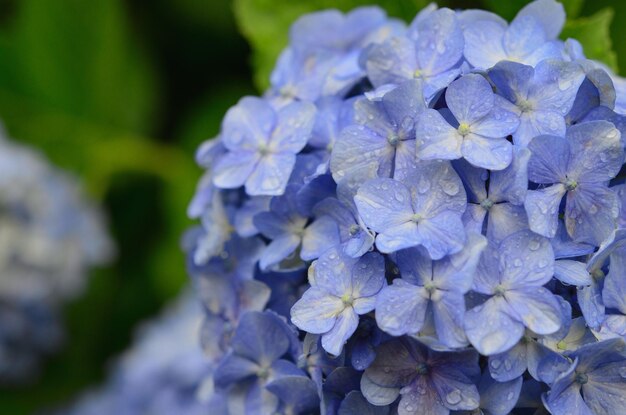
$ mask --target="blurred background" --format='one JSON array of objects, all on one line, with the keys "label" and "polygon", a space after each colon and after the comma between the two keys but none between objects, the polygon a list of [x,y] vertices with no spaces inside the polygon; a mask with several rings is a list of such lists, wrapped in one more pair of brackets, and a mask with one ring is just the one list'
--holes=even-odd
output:
[{"label": "blurred background", "polygon": [[[53,163],[80,176],[89,195],[104,205],[119,252],[114,265],[93,272],[85,294],[64,307],[67,340],[62,351],[46,361],[39,376],[25,385],[0,387],[0,413],[21,415],[70,401],[78,392],[103,380],[108,363],[129,345],[136,324],[156,314],[187,282],[179,238],[192,223],[186,217],[186,207],[202,171],[194,165],[194,151],[202,141],[217,135],[222,114],[243,95],[256,93],[265,86],[278,51],[286,44],[288,23],[304,12],[332,6],[346,10],[361,4],[380,4],[394,15],[410,20],[427,1],[417,0],[137,0],[0,0],[0,118],[12,138],[41,150]],[[587,54],[615,68],[626,68],[626,2],[603,0],[567,0],[565,5],[572,20],[567,23],[564,34],[582,39]],[[509,19],[527,2],[492,0],[462,1],[439,1],[440,6],[489,8]]]}]

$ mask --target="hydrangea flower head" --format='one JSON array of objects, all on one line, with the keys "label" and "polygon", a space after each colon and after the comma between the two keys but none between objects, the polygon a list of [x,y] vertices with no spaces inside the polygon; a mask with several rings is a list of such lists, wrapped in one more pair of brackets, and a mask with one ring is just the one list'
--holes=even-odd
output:
[{"label": "hydrangea flower head", "polygon": [[[299,18],[292,27],[289,46],[282,53],[264,98],[245,98],[227,114],[216,143],[202,145],[198,159],[206,171],[189,212],[203,221],[188,245],[189,268],[204,301],[207,322],[201,338],[217,374],[213,397],[229,398],[231,414],[258,413],[258,408],[288,413],[389,414],[507,413],[523,408],[546,408],[555,414],[576,413],[583,400],[593,414],[609,413],[596,403],[623,396],[621,385],[612,390],[602,376],[625,362],[621,353],[599,353],[597,362],[589,363],[586,350],[603,350],[609,342],[625,336],[626,192],[623,181],[625,123],[619,79],[602,64],[587,59],[579,42],[558,40],[565,18],[563,6],[553,0],[537,0],[524,7],[511,23],[481,10],[455,11],[430,4],[406,25],[372,6],[348,12],[322,11]],[[264,321],[251,326],[252,319],[270,319],[291,333],[289,342],[276,338],[272,349],[257,327],[276,337]],[[593,386],[571,387],[577,366],[597,375]],[[240,350],[258,346],[276,353],[269,356]]]},{"label": "hydrangea flower head", "polygon": [[22,381],[36,371],[41,355],[54,351],[64,337],[58,309],[64,301],[77,295],[84,288],[87,272],[90,267],[103,264],[112,258],[113,245],[107,233],[102,212],[84,196],[74,178],[50,165],[43,157],[31,150],[0,137],[0,382]]}]

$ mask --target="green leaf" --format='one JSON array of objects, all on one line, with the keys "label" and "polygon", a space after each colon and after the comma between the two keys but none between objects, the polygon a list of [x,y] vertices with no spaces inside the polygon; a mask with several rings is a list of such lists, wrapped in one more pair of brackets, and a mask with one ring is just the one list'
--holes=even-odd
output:
[{"label": "green leaf", "polygon": [[579,15],[585,0],[560,0],[565,9],[566,13],[568,19],[573,19]]},{"label": "green leaf", "polygon": [[[288,42],[289,27],[297,18],[306,13],[329,8],[335,8],[343,11],[347,11],[359,6],[372,4],[371,0],[243,0],[235,0],[234,5],[235,14],[241,31],[248,40],[253,50],[252,62],[255,73],[254,81],[260,91],[265,90],[269,84],[269,77],[279,54]],[[430,1],[426,0],[379,0],[376,4],[385,10],[389,15],[399,17],[409,21]]]},{"label": "green leaf", "polygon": [[588,17],[582,17],[572,20],[568,20],[560,37],[564,39],[571,38],[575,38],[582,44],[585,54],[588,58],[597,60],[604,63],[612,69],[617,72],[617,57],[612,48],[612,41],[610,35],[610,28],[614,13],[611,8],[604,8],[593,15]]},{"label": "green leaf", "polygon": [[8,30],[4,34],[0,57],[0,87],[80,117],[146,134],[154,110],[155,94],[154,75],[145,55],[131,36],[124,4],[121,0],[24,0],[16,3],[17,7]]},{"label": "green leaf", "polygon": [[508,20],[512,20],[520,9],[530,2],[529,0],[508,0],[504,1],[500,0],[481,0],[485,7],[484,8],[495,13]]}]

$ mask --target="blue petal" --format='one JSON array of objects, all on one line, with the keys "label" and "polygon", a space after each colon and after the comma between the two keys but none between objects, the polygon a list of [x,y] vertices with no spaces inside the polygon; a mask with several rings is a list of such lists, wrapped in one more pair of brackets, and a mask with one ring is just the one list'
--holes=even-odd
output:
[{"label": "blue petal", "polygon": [[446,102],[448,107],[459,123],[463,123],[472,124],[488,114],[494,106],[494,95],[488,81],[480,75],[474,74],[469,74],[451,83],[446,92]]},{"label": "blue petal", "polygon": [[258,153],[249,151],[236,151],[226,153],[219,158],[214,168],[213,182],[217,187],[230,189],[239,187],[243,185],[251,174],[255,169],[261,157]]},{"label": "blue petal", "polygon": [[[468,379],[466,375],[459,370],[457,373],[440,370],[431,375],[432,383],[445,407],[452,410],[473,410],[479,408],[479,394],[476,386],[472,380]],[[420,415],[421,411],[415,413]]]},{"label": "blue petal", "polygon": [[418,31],[417,46],[417,57],[420,69],[429,75],[437,74],[446,71],[459,62],[462,57],[464,45],[463,35],[457,20],[455,14],[452,10],[443,8],[436,11],[430,14],[428,19],[422,20],[417,26]]},{"label": "blue petal", "polygon": [[222,126],[222,132],[221,136],[225,147],[229,150],[233,151],[238,150],[256,150],[260,144],[266,144],[270,135],[275,127],[277,120],[276,114],[268,102],[260,98],[254,97],[245,97],[240,100],[236,106],[231,108],[226,114]]},{"label": "blue petal", "polygon": [[508,303],[520,320],[530,329],[537,334],[544,335],[556,332],[561,326],[561,321],[562,317],[559,303],[556,298],[550,291],[543,287],[511,290],[507,292],[506,297]]},{"label": "blue petal", "polygon": [[468,339],[476,349],[483,355],[489,356],[507,351],[517,343],[521,338],[524,332],[524,325],[515,318],[511,317],[514,313],[504,298],[495,296],[485,302],[484,304],[467,311],[464,321],[464,325]]},{"label": "blue petal", "polygon": [[337,415],[388,415],[390,409],[386,406],[375,406],[369,403],[359,391],[351,391],[340,404]]},{"label": "blue petal", "polygon": [[605,317],[605,308],[601,294],[601,288],[598,282],[594,282],[592,285],[578,289],[577,294],[578,303],[582,313],[588,326],[593,329],[598,329]]},{"label": "blue petal", "polygon": [[[487,239],[479,234],[469,233],[466,243],[462,250],[439,261],[436,261],[433,266],[432,279],[438,289],[465,294],[471,289],[473,278],[483,251],[487,245]],[[401,273],[404,267],[400,267]],[[402,277],[406,278],[403,272]]]},{"label": "blue petal", "polygon": [[610,189],[592,184],[580,184],[574,191],[568,192],[566,200],[565,222],[568,233],[576,242],[592,244],[598,246],[609,237],[616,227],[616,220],[619,213],[619,206],[616,194]]},{"label": "blue petal", "polygon": [[521,391],[523,380],[521,376],[507,382],[496,382],[489,376],[483,375],[479,384],[480,400],[480,408],[487,411],[489,414],[498,415],[508,415],[516,405]]},{"label": "blue petal", "polygon": [[369,297],[373,296],[379,292],[385,282],[385,262],[383,256],[377,253],[368,253],[359,259],[352,269],[352,296],[355,298]]},{"label": "blue petal", "polygon": [[523,230],[528,229],[528,220],[526,212],[523,206],[517,206],[510,203],[500,203],[490,207],[487,228],[487,237],[495,242],[498,242],[515,233]]},{"label": "blue petal", "polygon": [[498,94],[513,103],[517,103],[520,98],[524,99],[528,98],[530,87],[534,74],[534,69],[530,66],[515,62],[504,60],[499,62],[492,68],[488,72],[490,78],[496,87]]},{"label": "blue petal", "polygon": [[337,315],[337,319],[332,329],[322,335],[322,346],[330,354],[337,356],[341,353],[344,345],[356,330],[358,326],[359,318],[355,311],[350,307],[346,307],[341,313]]},{"label": "blue petal", "polygon": [[481,20],[476,22],[472,22],[464,31],[465,42],[464,55],[470,64],[478,69],[486,69],[492,67],[501,60],[505,60],[507,56],[502,43],[505,32],[505,27],[495,22]]},{"label": "blue petal", "polygon": [[391,175],[392,163],[393,156],[395,151],[393,146],[388,143],[386,139],[375,134],[371,131],[360,126],[349,126],[343,130],[331,153],[330,168],[334,179],[338,182],[343,178],[348,176],[353,172],[364,169],[373,164],[378,170],[379,175],[383,177]]},{"label": "blue petal", "polygon": [[515,205],[522,205],[525,199],[528,183],[528,163],[530,159],[531,153],[528,149],[513,146],[513,159],[511,164],[506,169],[498,171],[491,172],[490,176],[489,191],[489,198],[495,202],[508,201]]},{"label": "blue petal", "polygon": [[502,353],[493,355],[489,357],[489,372],[492,378],[500,382],[509,382],[523,375],[527,368],[527,347],[525,342],[521,341],[512,348]]},{"label": "blue petal", "polygon": [[336,222],[329,217],[325,216],[319,218],[306,228],[302,241],[302,249],[300,255],[303,260],[308,261],[315,259],[322,255],[325,251],[339,244],[339,231]]},{"label": "blue petal", "polygon": [[558,217],[560,204],[562,199],[566,192],[564,184],[556,184],[549,187],[538,190],[528,191],[524,205],[529,221],[529,228],[540,235],[548,237],[555,237],[559,223]]},{"label": "blue petal", "polygon": [[417,158],[424,160],[444,159],[451,160],[461,158],[461,145],[463,138],[441,115],[438,111],[432,109],[428,109],[421,113],[417,120],[416,130]]},{"label": "blue petal", "polygon": [[399,395],[400,389],[395,387],[388,387],[382,386],[370,380],[366,373],[361,378],[361,391],[365,398],[372,404],[376,406],[384,406],[389,405],[395,401]]},{"label": "blue petal", "polygon": [[461,153],[465,159],[475,166],[493,170],[502,170],[509,166],[512,160],[512,144],[504,138],[490,138],[481,136],[476,134],[470,133],[464,139],[461,148]]},{"label": "blue petal", "polygon": [[277,316],[267,312],[262,313],[258,312],[247,312],[241,318],[239,324],[232,341],[232,345],[233,349],[236,354],[247,358],[257,362],[272,362],[286,353],[290,345],[290,343],[287,333],[288,327]]},{"label": "blue petal", "polygon": [[528,4],[519,11],[516,18],[527,16],[531,16],[539,22],[545,34],[548,39],[557,39],[564,25],[566,16],[564,8],[562,4],[553,0],[540,0],[538,1],[534,1]]},{"label": "blue petal", "polygon": [[265,249],[260,259],[259,266],[262,270],[266,270],[273,266],[278,264],[283,260],[287,258],[296,251],[301,242],[301,237],[295,235],[285,234],[273,240]]},{"label": "blue petal", "polygon": [[401,398],[398,407],[398,415],[447,415],[451,411],[445,406],[441,396],[425,376],[421,376],[416,379],[408,390],[402,390]]},{"label": "blue petal", "polygon": [[437,336],[442,343],[449,347],[456,348],[466,346],[468,342],[463,327],[463,320],[465,312],[465,303],[463,294],[455,292],[443,292],[439,294],[441,297],[437,299],[438,295],[433,296],[433,302],[432,306],[434,322]]},{"label": "blue petal", "polygon": [[452,212],[444,212],[434,217],[418,222],[418,227],[419,241],[427,250],[431,258],[435,260],[440,259],[449,254],[453,254],[459,252],[463,247],[465,243],[466,237],[463,223],[458,215]]},{"label": "blue petal", "polygon": [[375,315],[378,326],[383,330],[395,336],[411,333],[412,334],[420,331],[425,321],[427,308],[429,302],[428,293],[424,288],[412,285],[401,279],[395,279],[392,285],[387,286],[382,289],[377,298],[376,311]]},{"label": "blue petal", "polygon": [[314,105],[308,102],[294,102],[280,109],[277,115],[278,119],[277,125],[269,141],[269,148],[275,151],[297,153],[305,146],[311,134],[315,117],[316,109]]},{"label": "blue petal", "polygon": [[541,62],[536,66],[534,82],[529,93],[529,98],[534,104],[535,110],[550,111],[565,116],[570,110],[580,86],[585,78],[585,74],[577,63],[557,61],[558,60],[547,60]]},{"label": "blue petal", "polygon": [[365,183],[359,190],[355,197],[355,201],[360,215],[367,226],[377,232],[382,233],[391,228],[410,222],[414,212],[411,206],[411,195],[408,189],[401,182],[391,179],[374,179]]},{"label": "blue petal", "polygon": [[540,23],[534,17],[528,16],[520,16],[513,20],[505,33],[503,40],[504,47],[508,56],[521,58],[522,63],[533,64],[530,62],[526,62],[524,58],[526,58],[534,53],[539,48],[545,44],[546,36]]},{"label": "blue petal", "polygon": [[553,111],[537,110],[522,113],[520,116],[520,125],[513,135],[514,143],[519,146],[523,147],[527,147],[533,138],[541,135],[564,136],[566,132],[566,123],[564,117],[560,114]]},{"label": "blue petal", "polygon": [[295,414],[306,413],[318,409],[320,401],[315,383],[306,376],[298,376],[292,375],[290,376],[285,376],[270,382],[266,385],[266,389],[275,394],[288,407],[287,411]]},{"label": "blue petal", "polygon": [[302,296],[302,298],[295,303],[291,310],[291,320],[294,325],[307,332],[318,334],[325,333],[332,329],[337,319],[337,314],[343,310],[344,305],[340,298],[330,295],[326,292],[313,287],[307,290]]},{"label": "blue petal", "polygon": [[296,161],[295,155],[288,153],[275,153],[277,154],[268,155],[261,157],[253,172],[249,176],[245,185],[246,191],[250,196],[261,195],[282,195],[285,191],[290,176]]},{"label": "blue petal", "polygon": [[586,264],[578,261],[570,260],[557,260],[555,263],[554,273],[556,278],[560,281],[565,284],[577,286],[584,286],[591,285],[593,281],[591,276],[586,268]]},{"label": "blue petal", "polygon": [[500,96],[495,96],[494,106],[488,114],[471,124],[471,131],[476,134],[484,137],[493,138],[504,138],[514,133],[520,124],[519,117],[509,103]]},{"label": "blue petal", "polygon": [[626,270],[626,251],[622,248],[614,252],[611,256],[611,260],[609,272],[605,279],[602,295],[606,306],[610,308],[614,308],[620,311],[621,313],[626,314],[626,280],[625,276]]},{"label": "blue petal", "polygon": [[570,163],[570,144],[566,138],[545,135],[536,137],[531,142],[528,148],[532,153],[528,165],[529,180],[539,184],[550,184],[560,182],[564,182],[567,177]]},{"label": "blue petal", "polygon": [[237,355],[229,354],[221,360],[214,373],[214,378],[216,386],[223,388],[227,387],[234,383],[245,381],[248,378],[256,375],[260,368],[256,363]]},{"label": "blue petal", "polygon": [[567,137],[571,144],[571,164],[572,168],[570,174],[579,182],[597,183],[607,181],[615,177],[619,172],[624,161],[624,153],[620,133],[611,122],[604,121],[591,121],[571,126],[567,132]]},{"label": "blue petal", "polygon": [[376,88],[386,84],[399,84],[408,79],[412,79],[416,69],[416,64],[417,60],[415,46],[413,41],[406,37],[394,37],[381,44],[372,46],[366,53],[365,58],[365,66],[369,79]]},{"label": "blue petal", "polygon": [[499,251],[500,260],[499,263],[499,269],[501,273],[501,280],[504,285],[516,289],[525,289],[531,287],[539,287],[547,283],[552,277],[554,273],[554,255],[550,243],[547,239],[526,230],[517,233],[508,237],[500,244]]}]

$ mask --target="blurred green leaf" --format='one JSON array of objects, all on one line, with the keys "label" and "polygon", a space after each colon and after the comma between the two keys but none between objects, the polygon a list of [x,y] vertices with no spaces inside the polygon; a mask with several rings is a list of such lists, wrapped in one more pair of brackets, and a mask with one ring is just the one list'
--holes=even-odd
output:
[{"label": "blurred green leaf", "polygon": [[0,87],[35,100],[52,108],[70,113],[76,116],[147,134],[155,100],[155,81],[151,66],[131,35],[122,0],[23,0],[17,3],[17,9],[9,27],[3,34],[5,39],[0,50]]},{"label": "blurred green leaf", "polygon": [[508,20],[512,20],[520,9],[530,2],[530,0],[508,0],[504,1],[500,0],[482,0],[483,5],[484,3],[484,8],[495,13]]},{"label": "blurred green leaf", "polygon": [[612,41],[610,35],[610,27],[613,19],[614,13],[611,8],[605,8],[588,17],[582,17],[572,20],[568,20],[561,35],[562,39],[575,38],[582,44],[585,54],[588,58],[597,60],[602,62],[617,72],[617,57],[612,48]]},{"label": "blurred green leaf", "polygon": [[560,0],[565,9],[566,13],[568,19],[572,19],[576,17],[580,14],[582,8],[585,0]]},{"label": "blurred green leaf", "polygon": [[[359,6],[372,4],[372,0],[299,0],[295,1],[285,0],[235,0],[234,4],[237,21],[241,31],[250,43],[253,49],[252,63],[255,73],[255,84],[259,90],[265,90],[269,84],[269,77],[281,50],[287,45],[289,28],[296,19],[303,14],[322,9],[331,8],[347,11]],[[386,11],[389,15],[410,20],[430,1],[426,0],[380,0],[375,3]]]}]

